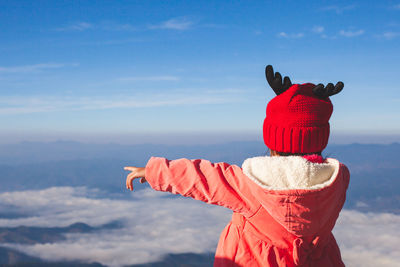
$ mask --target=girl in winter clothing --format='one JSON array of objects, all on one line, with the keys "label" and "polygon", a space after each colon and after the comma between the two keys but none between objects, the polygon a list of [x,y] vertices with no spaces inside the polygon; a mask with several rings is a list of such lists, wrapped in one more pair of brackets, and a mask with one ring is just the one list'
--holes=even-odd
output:
[{"label": "girl in winter clothing", "polygon": [[204,160],[193,160],[185,159],[171,160],[153,157],[149,160],[145,168],[124,167],[131,172],[126,178],[126,185],[131,191],[133,178],[141,178],[141,182],[147,181],[153,189],[191,197],[208,203],[227,207],[233,211],[232,219],[221,234],[215,256],[214,266],[310,266],[331,267],[344,266],[338,246],[332,233],[333,228],[344,203],[350,175],[347,167],[334,158],[322,158],[321,153],[328,143],[329,131],[329,121],[333,108],[329,97],[341,91],[344,83],[323,85],[305,84],[292,84],[289,78],[285,77],[283,82],[280,74],[273,71],[272,66],[266,66],[266,76],[268,82],[277,95],[268,103],[263,128],[264,143],[271,150],[271,156],[263,156],[246,159],[241,167],[224,163],[214,163]]}]

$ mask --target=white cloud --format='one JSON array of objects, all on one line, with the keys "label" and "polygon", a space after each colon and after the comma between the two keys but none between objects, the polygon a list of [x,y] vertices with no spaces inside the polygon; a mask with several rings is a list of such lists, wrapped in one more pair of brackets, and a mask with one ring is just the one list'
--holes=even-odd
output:
[{"label": "white cloud", "polygon": [[339,6],[335,5],[331,5],[331,6],[322,7],[321,10],[324,11],[333,11],[337,13],[337,14],[341,14],[346,11],[352,10],[356,8],[356,5]]},{"label": "white cloud", "polygon": [[[168,194],[147,190],[130,193],[133,198],[125,199],[112,199],[104,197],[104,192],[84,188],[56,187],[42,190],[37,190],[4,193],[0,193],[0,207],[4,206],[31,215],[27,218],[0,219],[0,226],[15,226],[19,225],[38,226],[66,226],[79,221],[95,226],[118,220],[123,223],[123,228],[84,234],[69,234],[66,241],[50,244],[22,245],[9,245],[31,255],[38,256],[48,260],[79,260],[89,262],[95,261],[112,266],[117,266],[154,261],[166,253],[183,253],[188,252],[201,253],[214,251],[221,231],[232,216],[230,210],[184,198],[167,198]],[[400,215],[381,213],[362,213],[351,210],[342,210],[334,231],[346,266],[353,267],[360,266],[367,267],[378,266],[383,267],[396,266],[400,260],[398,226],[400,222]]]},{"label": "white cloud", "polygon": [[144,39],[138,38],[129,38],[127,39],[110,39],[99,41],[90,41],[80,42],[79,45],[97,45],[101,46],[108,45],[117,45],[142,42],[144,41]]},{"label": "white cloud", "polygon": [[179,81],[180,79],[180,77],[174,76],[170,76],[166,75],[164,76],[142,76],[126,77],[122,77],[117,80],[121,81]]},{"label": "white cloud", "polygon": [[100,26],[101,29],[111,31],[135,31],[139,30],[139,28],[128,23],[120,24],[109,21],[107,22],[103,22]]},{"label": "white cloud", "polygon": [[400,36],[400,32],[387,31],[389,32],[385,32],[379,37],[385,38],[383,39],[391,40]]},{"label": "white cloud", "polygon": [[397,4],[393,6],[393,9],[400,10],[400,4]]},{"label": "white cloud", "polygon": [[[177,18],[173,18],[162,22],[158,24],[153,24],[146,26],[135,26],[131,24],[127,23],[116,23],[112,21],[104,21],[96,24],[85,22],[78,22],[62,27],[56,28],[55,31],[76,31],[81,32],[94,29],[106,31],[138,31],[158,29],[181,30],[186,30],[190,28],[194,25],[194,21],[193,21],[186,17],[179,17]],[[207,24],[203,27],[223,27],[218,25],[214,24]]]},{"label": "white cloud", "polygon": [[94,28],[94,25],[90,23],[86,22],[79,22],[63,27],[55,29],[58,31],[83,31]]},{"label": "white cloud", "polygon": [[20,73],[37,72],[42,71],[46,69],[53,69],[66,67],[71,66],[78,66],[78,64],[76,63],[43,63],[39,64],[27,65],[20,66],[4,67],[0,67],[0,73]]},{"label": "white cloud", "polygon": [[208,28],[220,29],[224,29],[229,27],[228,25],[224,24],[223,24],[208,23],[200,25],[198,26]]},{"label": "white cloud", "polygon": [[355,205],[355,207],[360,208],[367,208],[370,206],[366,203],[361,201],[357,201]]},{"label": "white cloud", "polygon": [[278,35],[278,37],[292,39],[296,39],[304,37],[304,34],[302,33],[293,33],[289,34],[285,32],[280,32]]},{"label": "white cloud", "polygon": [[315,26],[312,28],[312,32],[319,34],[323,33],[325,29],[324,28],[323,26]]},{"label": "white cloud", "polygon": [[91,30],[95,29],[107,31],[135,31],[139,30],[139,28],[128,23],[121,24],[112,22],[113,21],[106,21],[96,24],[85,22],[79,22],[65,26],[66,27],[61,27],[54,29],[57,31],[75,31],[82,32],[87,30]]},{"label": "white cloud", "polygon": [[340,30],[339,34],[345,37],[354,37],[359,36],[364,34],[365,32],[365,31],[361,29],[356,31],[349,30],[345,31],[347,30]]},{"label": "white cloud", "polygon": [[239,102],[244,100],[236,95],[226,95],[226,89],[212,90],[212,93],[197,90],[189,94],[188,91],[183,91],[171,93],[156,94],[144,96],[140,95],[136,96],[128,95],[85,97],[43,96],[5,96],[0,99],[0,115],[21,114],[44,112],[69,111],[88,110],[121,109],[172,106],[200,105]]},{"label": "white cloud", "polygon": [[181,30],[186,30],[190,28],[194,24],[193,21],[190,20],[185,17],[181,17],[183,18],[176,18],[170,19],[159,24],[155,25],[151,25],[150,24],[149,29],[162,29]]}]

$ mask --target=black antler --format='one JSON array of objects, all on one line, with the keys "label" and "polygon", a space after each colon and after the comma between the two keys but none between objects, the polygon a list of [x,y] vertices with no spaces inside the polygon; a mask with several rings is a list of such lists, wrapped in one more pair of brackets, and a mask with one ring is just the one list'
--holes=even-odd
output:
[{"label": "black antler", "polygon": [[291,86],[292,86],[292,83],[289,77],[287,76],[284,77],[283,84],[282,81],[282,77],[280,73],[278,72],[274,73],[273,67],[271,65],[267,65],[265,70],[266,78],[269,84],[276,94],[278,95],[284,92]]},{"label": "black antler", "polygon": [[316,85],[313,89],[314,94],[320,98],[324,98],[337,94],[342,90],[344,86],[343,82],[339,81],[335,86],[331,83],[328,83],[326,87],[322,84],[320,84]]}]

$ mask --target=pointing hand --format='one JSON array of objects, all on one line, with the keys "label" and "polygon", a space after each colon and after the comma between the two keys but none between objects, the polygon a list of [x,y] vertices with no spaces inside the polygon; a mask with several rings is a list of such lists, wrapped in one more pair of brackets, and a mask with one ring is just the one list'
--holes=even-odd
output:
[{"label": "pointing hand", "polygon": [[141,178],[140,181],[140,183],[144,183],[146,182],[145,175],[145,168],[140,167],[126,166],[128,167],[124,167],[124,170],[130,171],[132,172],[128,174],[126,180],[126,188],[132,191],[133,189],[133,180],[137,178]]}]

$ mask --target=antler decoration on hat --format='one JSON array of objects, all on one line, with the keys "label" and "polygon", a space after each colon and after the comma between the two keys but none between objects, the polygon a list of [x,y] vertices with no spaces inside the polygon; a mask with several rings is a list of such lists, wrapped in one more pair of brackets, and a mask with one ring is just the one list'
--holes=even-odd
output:
[{"label": "antler decoration on hat", "polygon": [[282,81],[282,77],[280,73],[278,72],[274,73],[273,67],[270,65],[268,65],[265,70],[266,78],[269,84],[276,94],[279,95],[284,92],[290,87],[292,86],[291,79],[287,76],[284,77],[283,84]]},{"label": "antler decoration on hat", "polygon": [[344,85],[344,83],[340,81],[334,86],[332,83],[328,83],[326,87],[322,84],[320,84],[316,85],[313,89],[314,94],[320,98],[324,98],[337,94],[343,89]]},{"label": "antler decoration on hat", "polygon": [[[289,77],[287,76],[284,77],[283,84],[282,81],[282,75],[278,72],[274,73],[273,67],[271,65],[267,65],[265,70],[266,78],[269,84],[276,94],[279,95],[286,91],[286,90],[292,86],[292,83]],[[322,84],[318,84],[312,89],[314,94],[319,98],[325,98],[337,94],[342,90],[344,86],[343,82],[339,81],[335,86],[331,83],[328,83],[326,87]]]}]

